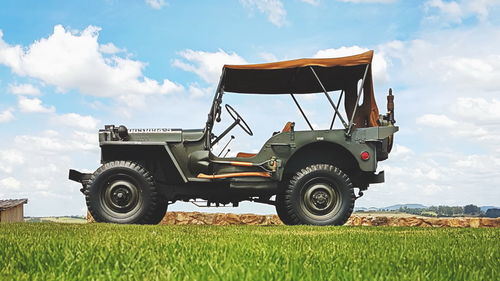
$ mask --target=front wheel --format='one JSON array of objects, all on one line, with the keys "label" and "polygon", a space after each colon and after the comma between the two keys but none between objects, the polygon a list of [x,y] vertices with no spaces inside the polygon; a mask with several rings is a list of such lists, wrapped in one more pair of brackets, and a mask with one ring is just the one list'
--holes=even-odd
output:
[{"label": "front wheel", "polygon": [[131,224],[157,224],[166,212],[166,202],[158,192],[152,176],[147,170],[135,162],[127,161],[113,161],[104,164],[94,172],[90,179],[88,184],[89,188],[86,192],[86,200],[89,211],[97,222],[105,222]]},{"label": "front wheel", "polygon": [[314,225],[343,225],[348,219],[353,212],[355,197],[351,181],[348,176],[335,166],[327,164],[316,164],[307,167],[299,171],[289,180],[288,185],[277,198],[277,211],[285,224],[293,225],[297,224]]}]

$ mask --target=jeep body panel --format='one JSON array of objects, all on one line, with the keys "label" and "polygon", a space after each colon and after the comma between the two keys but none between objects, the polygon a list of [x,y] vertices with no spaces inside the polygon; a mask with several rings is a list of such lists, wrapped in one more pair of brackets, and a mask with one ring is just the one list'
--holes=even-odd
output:
[{"label": "jeep body panel", "polygon": [[[184,182],[208,182],[213,180],[200,180],[197,176],[201,173],[244,172],[260,170],[253,167],[236,167],[223,165],[210,169],[209,167],[212,161],[222,160],[231,161],[244,161],[256,164],[273,159],[277,160],[277,169],[272,174],[272,179],[279,181],[282,177],[288,162],[296,153],[306,146],[313,146],[317,144],[328,143],[342,147],[352,155],[357,156],[366,151],[371,155],[370,159],[363,160],[359,157],[353,157],[360,171],[367,172],[375,172],[377,167],[377,150],[372,142],[380,142],[397,131],[399,127],[375,127],[354,129],[351,137],[346,136],[345,130],[325,130],[281,132],[268,139],[257,154],[252,157],[217,157],[204,148],[204,130],[198,130],[143,129],[139,130],[131,129],[127,139],[112,140],[110,131],[100,130],[100,143],[103,153],[102,161],[105,162],[118,159],[111,157],[105,157],[105,152],[113,147],[122,147],[127,150],[141,149],[145,146],[155,146],[166,151],[172,162]],[[335,153],[327,150],[321,153]],[[206,165],[197,163],[206,161]]]}]

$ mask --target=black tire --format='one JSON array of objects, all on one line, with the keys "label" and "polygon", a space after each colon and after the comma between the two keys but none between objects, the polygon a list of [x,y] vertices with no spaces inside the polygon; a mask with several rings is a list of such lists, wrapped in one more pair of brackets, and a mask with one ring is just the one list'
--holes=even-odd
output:
[{"label": "black tire", "polygon": [[[285,188],[287,187],[282,187],[284,188],[281,188],[279,193],[276,195],[275,204],[276,211],[278,216],[283,223],[287,225],[293,225],[294,223],[290,218],[285,207],[285,201],[284,203],[285,195]],[[288,180],[284,180],[285,183]]]},{"label": "black tire", "polygon": [[290,225],[304,224],[305,225],[343,225],[348,219],[353,212],[355,197],[351,181],[348,176],[335,166],[327,164],[316,164],[307,167],[296,173],[290,180],[282,195],[281,204],[278,195],[276,204],[278,214],[284,223]]},{"label": "black tire", "polygon": [[168,205],[166,200],[159,200],[159,203],[151,218],[147,224],[157,224],[161,222],[165,216],[167,209]]},{"label": "black tire", "polygon": [[128,161],[113,161],[104,164],[94,172],[89,181],[86,193],[86,201],[88,209],[97,222],[103,222],[127,224],[156,224],[162,219],[165,212],[167,204],[158,192],[155,185],[154,180],[150,173],[140,165],[134,162]]}]

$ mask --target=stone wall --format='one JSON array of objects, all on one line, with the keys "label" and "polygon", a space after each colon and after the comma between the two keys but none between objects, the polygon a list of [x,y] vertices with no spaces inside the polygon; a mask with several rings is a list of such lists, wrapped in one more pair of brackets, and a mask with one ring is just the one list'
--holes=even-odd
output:
[{"label": "stone wall", "polygon": [[[355,215],[350,217],[346,225],[357,226],[406,226],[429,227],[500,227],[500,218],[477,218],[473,217],[455,218],[438,218],[383,216],[365,216]],[[231,214],[233,213],[212,213],[190,212],[167,212],[160,224],[177,225],[281,225],[282,223],[277,215]],[[87,221],[92,222],[94,221],[90,214],[87,214]]]},{"label": "stone wall", "polygon": [[345,225],[362,226],[407,226],[430,227],[471,227],[475,228],[482,227],[500,227],[500,218],[495,219],[491,218],[464,217],[456,218],[434,218],[412,217],[398,217],[376,216],[352,216]]},{"label": "stone wall", "polygon": [[283,224],[277,215],[265,215],[243,214],[221,213],[212,213],[190,212],[168,212],[160,224],[181,225],[191,224],[198,225],[279,225]]}]

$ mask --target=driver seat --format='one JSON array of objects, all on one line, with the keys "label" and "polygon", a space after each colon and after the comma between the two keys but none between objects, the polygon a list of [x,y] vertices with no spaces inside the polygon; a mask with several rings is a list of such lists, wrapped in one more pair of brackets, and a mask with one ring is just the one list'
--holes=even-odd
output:
[{"label": "driver seat", "polygon": [[[288,121],[290,122],[287,122],[281,131],[282,132],[277,132],[274,134],[272,135],[278,134],[276,133],[291,132],[293,129],[295,124],[296,123]],[[256,156],[257,154],[252,153],[238,152],[236,156],[236,157],[243,158],[248,158]]]}]

